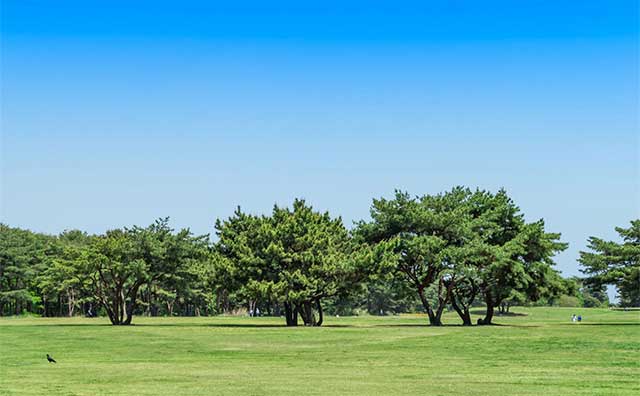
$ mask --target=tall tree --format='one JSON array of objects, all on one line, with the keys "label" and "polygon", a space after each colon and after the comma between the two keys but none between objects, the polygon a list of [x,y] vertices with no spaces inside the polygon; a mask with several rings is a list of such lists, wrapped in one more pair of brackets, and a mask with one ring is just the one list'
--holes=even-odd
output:
[{"label": "tall tree", "polygon": [[[460,245],[464,237],[466,220],[464,209],[460,203],[468,193],[466,189],[458,187],[446,193],[433,196],[412,197],[407,193],[396,191],[394,199],[374,199],[371,211],[372,222],[359,222],[356,233],[358,237],[370,244],[381,246],[395,254],[396,259],[393,271],[405,278],[413,288],[419,297],[424,309],[428,315],[430,324],[436,326],[442,325],[441,317],[446,305],[453,283],[447,281],[453,269],[453,263],[451,259],[452,248]],[[426,297],[430,288],[436,289],[436,300],[431,301]]]},{"label": "tall tree", "polygon": [[261,298],[281,302],[283,306],[287,325],[296,326],[300,316],[306,326],[320,326],[323,321],[322,299],[346,290],[365,276],[367,266],[363,264],[370,255],[370,250],[355,250],[340,218],[332,218],[328,212],[321,213],[316,211],[303,200],[295,199],[292,209],[274,206],[272,215],[259,217],[245,214],[238,209],[227,221],[218,221],[216,226],[219,238],[218,247],[221,254],[229,260],[222,262],[222,273],[234,290],[241,290],[249,301]]},{"label": "tall tree", "polygon": [[486,307],[486,315],[478,324],[491,324],[496,308],[501,306],[505,300],[520,296],[535,301],[549,292],[550,283],[555,277],[553,257],[556,253],[566,249],[567,244],[560,242],[560,234],[546,232],[543,219],[527,224],[521,211],[503,189],[495,193],[477,190],[471,198],[471,212],[474,233],[477,237],[478,245],[473,261],[480,280],[480,287],[484,296]]},{"label": "tall tree", "polygon": [[281,282],[278,266],[270,265],[266,252],[272,238],[273,230],[269,219],[264,216],[256,216],[244,213],[239,206],[231,217],[225,220],[217,219],[216,224],[216,230],[218,241],[215,246],[219,258],[215,263],[215,282],[217,286],[218,299],[229,309],[228,300],[229,295],[235,295],[247,304],[249,309],[255,304],[258,299],[268,299],[275,298],[282,293],[285,284]]},{"label": "tall tree", "polygon": [[604,285],[615,285],[618,291],[620,302],[623,306],[640,306],[640,219],[632,220],[630,228],[615,227],[623,242],[607,241],[593,236],[589,238],[588,245],[590,252],[581,251],[579,260],[583,267],[582,272],[588,276],[585,280],[587,284],[596,287]]},{"label": "tall tree", "polygon": [[[457,187],[445,193],[414,198],[405,193],[397,192],[394,200],[375,200],[371,210],[372,222],[359,224],[358,234],[370,243],[384,244],[397,254],[397,271],[405,277],[417,292],[429,317],[430,325],[442,325],[441,316],[447,302],[451,304],[466,325],[471,325],[470,308],[477,296],[483,295],[487,306],[487,314],[480,324],[490,324],[495,310],[506,300],[518,295],[535,300],[546,293],[548,289],[547,283],[554,275],[552,256],[567,246],[559,241],[559,234],[545,233],[543,221],[526,224],[519,209],[502,189],[496,194],[479,190],[473,192],[467,188]],[[436,298],[430,301],[426,296],[427,290],[435,290]]]},{"label": "tall tree", "polygon": [[[47,255],[46,266],[37,276],[38,287],[41,291],[45,316],[50,315],[52,306],[58,305],[58,315],[63,312],[63,302],[66,307],[66,315],[70,317],[86,302],[92,307],[93,300],[88,290],[88,284],[83,283],[84,277],[75,276],[77,267],[75,265],[77,261],[82,259],[83,254],[89,246],[93,237],[79,230],[72,230],[61,233],[52,243]],[[91,313],[95,311],[90,308]]]},{"label": "tall tree", "polygon": [[[363,273],[357,266],[361,263],[350,258],[351,248],[349,235],[340,218],[332,218],[328,212],[321,213],[316,211],[303,200],[295,199],[292,209],[275,206],[271,218],[272,234],[273,238],[267,250],[267,255],[270,263],[279,269],[280,278],[285,284],[283,298],[285,306],[285,315],[299,313],[305,325],[318,326],[323,323],[322,299],[336,294],[358,280]],[[291,324],[295,325],[294,317],[290,317]]]},{"label": "tall tree", "polygon": [[18,315],[25,311],[38,312],[41,306],[41,297],[38,292],[36,278],[38,274],[46,265],[46,257],[49,246],[53,238],[49,236],[17,228],[13,228],[0,223],[0,315]]},{"label": "tall tree", "polygon": [[202,260],[208,254],[208,236],[193,236],[187,228],[176,233],[169,227],[168,218],[158,220],[147,228],[137,227],[112,230],[93,239],[89,247],[81,252],[70,264],[74,267],[73,272],[79,280],[78,284],[86,284],[97,302],[104,308],[113,325],[130,325],[136,309],[141,286],[150,283],[160,282],[180,272],[193,260]]}]

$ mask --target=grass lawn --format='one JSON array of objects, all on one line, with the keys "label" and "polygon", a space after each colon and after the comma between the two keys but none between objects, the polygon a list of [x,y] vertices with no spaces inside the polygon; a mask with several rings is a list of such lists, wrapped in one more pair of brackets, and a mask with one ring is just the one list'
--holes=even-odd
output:
[{"label": "grass lawn", "polygon": [[[499,326],[463,328],[459,326],[427,327],[425,316],[407,315],[392,317],[355,317],[325,318],[326,326],[319,328],[285,328],[281,318],[248,318],[226,317],[202,318],[134,318],[135,326],[113,327],[104,319],[0,318],[0,395],[285,395],[296,394],[319,395],[379,395],[404,394],[439,395],[640,395],[640,312],[610,311],[606,309],[515,308],[520,315],[495,318]],[[584,315],[583,324],[570,323],[570,317],[573,312]],[[452,313],[445,316],[445,323],[458,324],[458,318]],[[46,352],[58,360],[57,365],[46,363]]]}]

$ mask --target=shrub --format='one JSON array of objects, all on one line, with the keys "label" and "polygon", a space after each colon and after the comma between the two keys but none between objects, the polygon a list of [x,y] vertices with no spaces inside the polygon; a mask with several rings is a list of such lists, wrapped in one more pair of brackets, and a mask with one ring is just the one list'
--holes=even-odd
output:
[{"label": "shrub", "polygon": [[563,295],[558,299],[558,305],[561,307],[578,307],[580,306],[580,302],[578,298],[573,296]]}]

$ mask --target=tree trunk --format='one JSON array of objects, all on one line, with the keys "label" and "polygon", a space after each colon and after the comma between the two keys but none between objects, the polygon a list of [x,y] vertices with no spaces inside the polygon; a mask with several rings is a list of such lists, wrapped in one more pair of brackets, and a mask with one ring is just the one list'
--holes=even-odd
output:
[{"label": "tree trunk", "polygon": [[285,310],[286,326],[296,326],[298,325],[297,314],[297,310],[298,309],[294,308],[293,304],[289,302],[284,302]]},{"label": "tree trunk", "polygon": [[442,326],[443,324],[441,318],[442,315],[445,307],[446,307],[446,303],[441,301],[435,313],[435,316],[433,322],[434,323],[430,323],[431,325],[438,326]]},{"label": "tree trunk", "polygon": [[173,316],[174,302],[172,301],[168,301],[166,302],[168,314],[170,317]]},{"label": "tree trunk", "polygon": [[442,324],[441,319],[441,315],[442,311],[440,308],[440,312],[434,312],[424,294],[424,289],[419,287],[418,293],[423,306],[428,315],[430,324],[432,326],[441,326]]},{"label": "tree trunk", "polygon": [[323,312],[320,300],[321,299],[317,299],[316,302],[317,309],[318,311],[319,317],[316,323],[316,326],[321,326],[323,322]]},{"label": "tree trunk", "polygon": [[73,290],[69,289],[67,291],[67,299],[68,317],[73,317],[75,305],[74,296]]},{"label": "tree trunk", "polygon": [[126,325],[130,325],[131,323],[135,308],[136,308],[138,292],[141,284],[137,284],[132,287],[127,294],[127,297],[130,299],[126,305],[126,318],[123,324]]},{"label": "tree trunk", "polygon": [[468,307],[465,306],[461,307],[457,303],[455,298],[456,297],[452,295],[450,299],[452,305],[454,309],[458,314],[463,321],[463,326],[471,326],[472,324]]},{"label": "tree trunk", "polygon": [[463,310],[463,314],[462,318],[463,322],[463,326],[472,326],[472,323],[470,313],[467,307]]},{"label": "tree trunk", "polygon": [[305,301],[305,302],[301,304],[301,312],[303,320],[305,326],[316,326],[317,324],[313,310],[312,303],[311,301]]},{"label": "tree trunk", "polygon": [[491,325],[492,323],[492,319],[494,315],[494,306],[490,304],[488,306],[487,304],[486,314],[482,324],[485,325]]},{"label": "tree trunk", "polygon": [[126,308],[126,318],[122,324],[125,325],[130,325],[132,320],[133,314],[135,308],[136,302],[136,297],[132,297]]},{"label": "tree trunk", "polygon": [[492,323],[492,319],[494,315],[494,309],[495,307],[494,302],[491,296],[490,292],[485,292],[486,312],[485,318],[478,321],[479,326],[480,325],[491,325]]}]

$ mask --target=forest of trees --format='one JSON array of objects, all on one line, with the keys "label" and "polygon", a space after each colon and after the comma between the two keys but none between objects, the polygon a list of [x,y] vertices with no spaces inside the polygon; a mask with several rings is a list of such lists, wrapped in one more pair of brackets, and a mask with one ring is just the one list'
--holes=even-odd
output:
[{"label": "forest of trees", "polygon": [[494,192],[457,187],[441,194],[417,196],[398,191],[392,199],[373,199],[370,221],[360,221],[348,230],[340,218],[315,210],[303,200],[296,199],[290,208],[275,206],[269,215],[251,215],[238,208],[229,218],[215,221],[216,236],[194,235],[189,229],[173,230],[165,217],[148,226],[115,229],[98,236],[74,229],[57,235],[46,235],[0,224],[0,315],[35,314],[45,316],[107,316],[114,325],[130,325],[135,315],[159,316],[236,314],[246,312],[282,316],[287,325],[321,326],[325,315],[347,315],[363,313],[382,315],[410,312],[426,312],[430,325],[441,325],[444,310],[456,311],[464,325],[472,325],[471,308],[484,312],[477,325],[491,324],[495,315],[505,314],[513,305],[609,306],[606,285],[616,285],[623,306],[640,306],[640,220],[631,221],[631,228],[617,228],[623,242],[605,241],[595,237],[589,239],[589,252],[581,252],[580,259],[586,278],[562,278],[554,267],[553,257],[568,246],[560,240],[560,234],[547,231],[543,220],[528,222],[505,190]]}]

